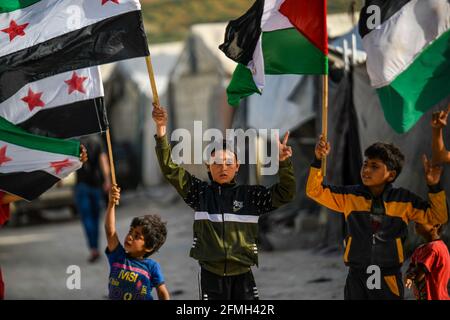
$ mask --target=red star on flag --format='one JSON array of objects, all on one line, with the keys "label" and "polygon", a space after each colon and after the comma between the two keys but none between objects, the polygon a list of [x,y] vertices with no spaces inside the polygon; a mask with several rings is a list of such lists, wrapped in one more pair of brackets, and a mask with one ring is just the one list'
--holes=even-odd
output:
[{"label": "red star on flag", "polygon": [[117,4],[120,4],[119,1],[120,0],[102,0],[102,5],[106,4],[108,1],[110,1]]},{"label": "red star on flag", "polygon": [[28,91],[28,96],[25,97],[21,99],[23,101],[28,104],[28,107],[30,111],[37,107],[43,107],[46,105],[45,104],[41,99],[43,92],[38,93],[34,93],[30,87]]},{"label": "red star on flag", "polygon": [[13,158],[10,158],[6,156],[6,151],[7,147],[6,145],[1,148],[0,149],[0,166],[5,163],[13,160],[11,159]]},{"label": "red star on flag", "polygon": [[1,31],[9,34],[10,42],[16,37],[19,36],[25,36],[25,34],[24,30],[29,24],[30,23],[26,23],[22,25],[17,25],[17,23],[13,20],[11,20],[9,28],[8,28],[1,30]]},{"label": "red star on flag", "polygon": [[50,165],[55,169],[55,173],[58,174],[59,174],[61,170],[67,167],[71,167],[72,165],[71,161],[68,159],[66,159],[62,161],[51,162]]},{"label": "red star on flag", "polygon": [[89,77],[82,77],[78,76],[76,72],[73,72],[72,78],[68,80],[64,81],[69,87],[69,96],[72,92],[77,91],[78,91],[84,94],[86,93],[85,90],[84,86],[83,88],[83,82]]}]

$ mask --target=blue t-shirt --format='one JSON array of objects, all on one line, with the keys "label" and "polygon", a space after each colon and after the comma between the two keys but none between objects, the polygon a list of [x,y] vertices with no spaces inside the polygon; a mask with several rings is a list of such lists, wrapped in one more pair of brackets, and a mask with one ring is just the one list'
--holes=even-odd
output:
[{"label": "blue t-shirt", "polygon": [[106,247],[106,254],[108,258],[110,266],[109,285],[109,299],[116,300],[153,300],[151,293],[152,289],[164,283],[164,278],[159,264],[155,261],[151,259],[136,259],[129,257],[120,242],[116,249],[110,253]]}]

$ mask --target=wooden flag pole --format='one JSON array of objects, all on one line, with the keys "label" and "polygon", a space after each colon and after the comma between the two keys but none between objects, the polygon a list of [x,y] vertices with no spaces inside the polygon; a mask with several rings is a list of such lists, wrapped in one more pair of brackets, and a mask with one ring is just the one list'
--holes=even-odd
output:
[{"label": "wooden flag pole", "polygon": [[[106,132],[107,144],[109,159],[111,174],[111,179],[112,185],[117,185],[114,163],[113,159],[112,146],[111,142],[110,131],[109,126]],[[119,202],[116,202],[115,205],[119,205]]]},{"label": "wooden flag pole", "polygon": [[160,104],[159,97],[157,91],[156,83],[154,75],[154,73],[151,61],[151,57],[150,55],[145,57],[149,77],[152,91],[153,97],[153,102],[158,105]]},{"label": "wooden flag pole", "polygon": [[[328,74],[324,74],[326,75],[323,75],[323,85],[322,106],[322,135],[324,139],[327,143],[328,139],[327,140],[328,119]],[[326,156],[322,158],[322,167],[321,165],[322,176],[325,177],[326,175],[327,165]]]}]

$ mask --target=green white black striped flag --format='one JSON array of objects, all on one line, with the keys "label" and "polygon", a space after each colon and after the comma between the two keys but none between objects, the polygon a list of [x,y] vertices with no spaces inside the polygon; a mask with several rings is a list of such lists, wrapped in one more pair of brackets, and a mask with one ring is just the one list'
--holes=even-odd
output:
[{"label": "green white black striped flag", "polygon": [[56,139],[29,134],[24,130],[12,124],[0,117],[0,189],[8,193],[13,194],[30,201],[36,198],[51,187],[57,182],[67,176],[81,167],[81,162],[79,161],[80,145],[79,141]]},{"label": "green white black striped flag", "polygon": [[[367,69],[372,86],[376,88],[387,121],[397,133],[402,133],[411,129],[424,113],[450,95],[450,0],[367,0],[365,6],[362,10],[359,26],[360,32],[367,55]],[[380,25],[374,25],[376,16],[381,18]]]}]

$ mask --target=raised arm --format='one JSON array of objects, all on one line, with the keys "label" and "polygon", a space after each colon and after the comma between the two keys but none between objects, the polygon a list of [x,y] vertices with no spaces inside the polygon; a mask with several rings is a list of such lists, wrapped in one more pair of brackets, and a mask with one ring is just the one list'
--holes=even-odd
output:
[{"label": "raised arm", "polygon": [[323,177],[321,169],[321,158],[329,154],[330,150],[330,145],[321,135],[315,149],[315,160],[311,167],[307,182],[306,191],[307,196],[322,205],[332,210],[339,212],[343,212],[345,207],[345,196],[346,192],[344,187],[328,186],[323,184]]},{"label": "raised arm", "polygon": [[423,161],[425,176],[429,191],[428,195],[429,201],[425,201],[419,197],[414,195],[413,209],[409,214],[408,218],[413,221],[423,224],[445,224],[448,219],[448,212],[446,196],[445,192],[440,185],[440,179],[442,172],[442,167],[430,162],[424,154]]},{"label": "raised arm", "polygon": [[450,153],[445,147],[443,136],[443,129],[447,124],[447,120],[450,109],[450,103],[446,111],[442,111],[434,112],[432,116],[431,124],[432,128],[432,163],[441,163],[450,162]]},{"label": "raised arm", "polygon": [[115,250],[119,244],[119,239],[116,231],[115,212],[115,207],[116,203],[120,200],[120,189],[117,185],[113,185],[110,191],[109,196],[108,206],[106,211],[105,220],[105,230],[107,241],[108,250],[111,252]]},{"label": "raised arm", "polygon": [[188,204],[195,209],[196,205],[195,202],[196,198],[194,194],[197,194],[198,189],[202,186],[202,181],[194,177],[182,167],[172,161],[171,149],[167,137],[167,131],[166,127],[167,123],[167,113],[165,109],[155,104],[152,114],[153,119],[156,125],[156,133],[155,137],[156,141],[156,153],[161,170],[164,176],[168,181],[168,182],[174,186],[177,191]]},{"label": "raised arm", "polygon": [[296,191],[296,182],[292,163],[290,159],[292,155],[292,148],[286,144],[288,143],[289,133],[288,131],[284,136],[282,142],[278,141],[279,147],[279,182],[271,187],[271,200],[273,208],[277,208],[292,201],[295,195]]}]

